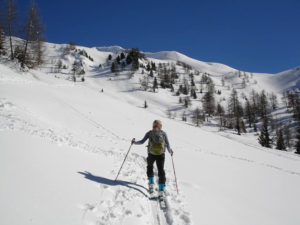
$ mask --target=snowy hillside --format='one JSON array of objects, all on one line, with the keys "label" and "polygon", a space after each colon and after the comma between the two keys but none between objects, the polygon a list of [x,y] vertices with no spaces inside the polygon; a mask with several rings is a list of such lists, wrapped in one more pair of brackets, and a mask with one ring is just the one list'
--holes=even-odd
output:
[{"label": "snowy hillside", "polygon": [[146,53],[146,56],[150,58],[162,60],[170,60],[174,62],[179,61],[179,62],[183,62],[189,65],[190,65],[197,70],[201,72],[205,72],[210,73],[214,75],[224,75],[224,74],[236,71],[236,70],[228,66],[222,64],[216,63],[208,63],[193,59],[178,52],[174,51],[161,51],[163,52],[151,53]]},{"label": "snowy hillside", "polygon": [[[278,151],[261,147],[257,143],[255,134],[234,135],[230,131],[216,132],[218,125],[214,125],[214,121],[200,128],[181,121],[181,112],[191,113],[193,108],[202,103],[199,98],[192,100],[192,106],[188,109],[178,102],[178,96],[166,89],[161,88],[154,92],[142,90],[140,81],[145,75],[146,69],[141,68],[131,75],[128,66],[117,74],[111,73],[111,63],[107,59],[111,54],[113,61],[124,49],[118,46],[89,48],[76,46],[76,50],[63,55],[66,45],[45,43],[46,56],[45,63],[41,68],[21,72],[14,62],[2,60],[0,64],[0,141],[1,147],[0,168],[2,172],[0,184],[0,224],[132,224],[169,224],[180,225],[197,224],[218,225],[222,224],[235,225],[250,225],[257,224],[280,225],[284,224],[298,225],[300,221],[298,206],[300,199],[299,187],[300,183],[300,158],[292,152]],[[199,88],[200,75],[208,73],[222,94],[217,96],[217,101],[222,103],[222,99],[230,95],[230,88],[235,87],[240,93],[249,94],[252,89],[269,91],[277,94],[289,88],[300,88],[299,76],[300,71],[296,69],[274,75],[243,72],[238,76],[239,71],[222,64],[201,62],[176,52],[145,53],[148,62],[163,63],[174,63],[180,81],[188,77],[184,65],[189,65]],[[117,181],[113,182],[133,137],[140,139],[150,128],[154,119],[162,120],[164,129],[168,134],[173,150],[179,189],[179,196],[176,191],[170,155],[166,155],[166,172],[167,176],[166,191],[169,208],[165,213],[159,208],[157,202],[148,199],[146,170],[146,147],[134,145]],[[72,82],[72,66],[75,60],[79,60],[85,73],[75,78],[80,82]],[[242,76],[248,77],[247,87],[241,88]],[[286,117],[286,112],[279,114],[284,109],[279,108],[276,115]],[[60,59],[62,66],[58,71],[57,65]],[[148,104],[148,109],[143,108],[145,99]],[[167,114],[168,109],[172,114],[170,119]],[[175,89],[179,88],[179,84],[175,84]],[[226,85],[221,85],[224,78]],[[83,76],[85,81],[81,82]]]},{"label": "snowy hillside", "polygon": [[266,76],[259,74],[255,76],[258,81],[263,83],[270,89],[276,90],[276,92],[281,92],[285,91],[289,89],[296,89],[300,90],[300,67],[296,67],[296,68],[278,73],[279,74],[270,74]]}]

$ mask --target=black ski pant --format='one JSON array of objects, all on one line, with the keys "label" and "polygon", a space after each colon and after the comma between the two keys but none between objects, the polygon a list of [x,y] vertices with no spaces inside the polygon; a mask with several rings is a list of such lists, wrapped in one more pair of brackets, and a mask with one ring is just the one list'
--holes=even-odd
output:
[{"label": "black ski pant", "polygon": [[165,154],[159,155],[153,155],[149,153],[147,159],[147,174],[148,178],[154,176],[153,169],[153,165],[155,161],[157,166],[159,179],[159,184],[165,184],[166,180],[164,168],[165,156]]}]

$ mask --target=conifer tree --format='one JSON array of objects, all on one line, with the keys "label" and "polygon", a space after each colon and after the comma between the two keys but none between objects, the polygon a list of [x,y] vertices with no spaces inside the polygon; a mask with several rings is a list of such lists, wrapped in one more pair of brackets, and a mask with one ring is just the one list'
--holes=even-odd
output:
[{"label": "conifer tree", "polygon": [[116,66],[114,62],[111,64],[111,72],[114,73],[116,72]]},{"label": "conifer tree", "polygon": [[10,52],[10,57],[12,61],[14,58],[14,48],[12,40],[12,37],[16,35],[17,29],[17,6],[15,0],[4,0],[4,5],[2,13],[2,16],[5,33],[7,34],[9,38]]},{"label": "conifer tree", "polygon": [[63,66],[62,61],[59,59],[56,64],[55,66],[56,68],[56,72],[59,73],[60,73]]},{"label": "conifer tree", "polygon": [[256,123],[254,123],[253,128],[254,132],[257,132],[257,127]]},{"label": "conifer tree", "polygon": [[254,113],[255,113],[252,106],[251,105],[248,99],[246,99],[245,111],[245,115],[247,119],[250,129],[251,128],[253,123],[254,123]]},{"label": "conifer tree", "polygon": [[119,65],[121,60],[121,59],[119,55],[118,55],[116,59],[116,61]]},{"label": "conifer tree", "polygon": [[283,132],[284,134],[286,147],[289,147],[287,148],[291,147],[291,135],[290,130],[288,125],[285,125],[283,129]]},{"label": "conifer tree", "polygon": [[120,55],[121,60],[123,60],[125,58],[125,54],[122,52]]},{"label": "conifer tree", "polygon": [[259,106],[260,116],[263,118],[267,116],[268,109],[268,105],[269,105],[267,97],[264,90],[263,90],[260,95],[259,98]]},{"label": "conifer tree", "polygon": [[293,110],[293,114],[295,115],[293,115],[295,119],[296,120],[300,122],[300,98],[298,94],[295,95],[297,95],[295,99],[295,105]]},{"label": "conifer tree", "polygon": [[270,140],[268,128],[268,119],[266,116],[264,119],[263,125],[260,136],[259,135],[259,139],[258,139],[260,144],[265,147],[269,148],[271,147],[270,142]]},{"label": "conifer tree", "polygon": [[153,74],[153,70],[151,68],[149,76],[151,77],[155,76]]},{"label": "conifer tree", "polygon": [[272,109],[275,110],[276,109],[278,105],[277,97],[273,92],[270,97],[270,101]]},{"label": "conifer tree", "polygon": [[126,63],[128,64],[132,63],[132,67],[131,69],[133,72],[139,69],[139,59],[145,59],[145,55],[144,54],[140,52],[138,48],[134,48],[127,50],[127,54]]},{"label": "conifer tree", "polygon": [[172,83],[171,82],[170,87],[171,92],[174,92],[174,88]]},{"label": "conifer tree", "polygon": [[197,99],[197,95],[195,90],[193,87],[191,90],[191,96],[193,99]]},{"label": "conifer tree", "polygon": [[158,84],[157,79],[155,76],[153,83],[153,92],[156,92],[154,91],[158,88]]},{"label": "conifer tree", "polygon": [[77,75],[79,71],[79,67],[80,69],[79,63],[75,60],[73,64],[72,63],[72,68],[73,76]]},{"label": "conifer tree", "polygon": [[251,107],[251,113],[253,118],[253,122],[256,123],[257,123],[258,109],[258,105],[259,105],[258,101],[259,97],[258,93],[254,90],[252,89],[251,93],[250,94],[250,98],[249,103]]},{"label": "conifer tree", "polygon": [[294,153],[300,154],[300,122],[299,122],[297,127],[296,142],[295,149],[296,147],[296,152]]},{"label": "conifer tree", "polygon": [[203,98],[203,106],[205,113],[206,113],[210,116],[214,113],[215,109],[215,102],[214,93],[211,91],[207,91],[209,92],[206,92]]},{"label": "conifer tree", "polygon": [[242,118],[241,120],[240,127],[242,132],[245,133],[247,133],[244,121],[243,120]]},{"label": "conifer tree", "polygon": [[182,121],[186,121],[185,122],[187,121],[185,110],[182,114]]},{"label": "conifer tree", "polygon": [[199,126],[202,120],[201,111],[199,107],[198,107],[194,110],[193,115],[193,120],[197,127],[198,126]]},{"label": "conifer tree", "polygon": [[276,149],[280,150],[284,150],[286,149],[283,136],[282,131],[282,129],[279,129],[277,132],[277,138]]},{"label": "conifer tree", "polygon": [[7,54],[6,53],[6,51],[4,45],[5,38],[2,26],[0,23],[0,56],[3,55]]},{"label": "conifer tree", "polygon": [[187,109],[191,104],[191,102],[189,97],[185,97],[184,100],[184,105]]},{"label": "conifer tree", "polygon": [[225,112],[225,111],[221,104],[219,103],[218,102],[216,112],[219,117],[220,123],[220,130],[223,125],[224,119],[223,117]]},{"label": "conifer tree", "polygon": [[151,69],[155,71],[156,71],[156,64],[153,62],[151,62]]},{"label": "conifer tree", "polygon": [[181,105],[183,101],[181,97],[179,97],[179,102]]},{"label": "conifer tree", "polygon": [[238,133],[239,136],[241,131],[240,126],[240,120],[243,113],[243,111],[240,103],[238,97],[237,91],[234,89],[233,88],[229,101],[228,108],[230,116],[232,116],[234,118],[235,122],[235,127]]}]

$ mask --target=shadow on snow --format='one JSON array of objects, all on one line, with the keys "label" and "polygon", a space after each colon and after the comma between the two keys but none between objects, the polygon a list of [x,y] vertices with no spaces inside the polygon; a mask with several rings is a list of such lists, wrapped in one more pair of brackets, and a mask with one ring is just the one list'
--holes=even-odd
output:
[{"label": "shadow on snow", "polygon": [[113,180],[106,178],[94,175],[89,172],[85,171],[86,172],[77,172],[80,174],[85,176],[85,178],[95,182],[111,186],[124,186],[126,187],[134,190],[137,191],[146,197],[148,197],[143,190],[143,189],[147,191],[145,192],[148,192],[148,189],[143,186],[142,185],[131,182],[119,180]]}]

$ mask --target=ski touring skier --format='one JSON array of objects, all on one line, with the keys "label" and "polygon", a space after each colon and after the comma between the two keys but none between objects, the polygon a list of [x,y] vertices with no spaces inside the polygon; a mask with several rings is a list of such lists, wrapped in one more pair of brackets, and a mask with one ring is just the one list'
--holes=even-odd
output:
[{"label": "ski touring skier", "polygon": [[163,201],[165,196],[165,186],[166,178],[164,169],[165,157],[165,150],[167,149],[171,156],[173,155],[173,151],[170,146],[167,135],[162,129],[162,122],[159,120],[155,120],[152,126],[152,130],[147,132],[142,140],[136,141],[134,137],[131,142],[133,144],[140,145],[144,143],[149,138],[148,147],[147,145],[148,150],[147,165],[147,173],[149,188],[149,192],[151,196],[154,191],[154,178],[153,167],[155,161],[158,171],[159,182],[158,187],[159,194],[158,196],[159,200]]}]

